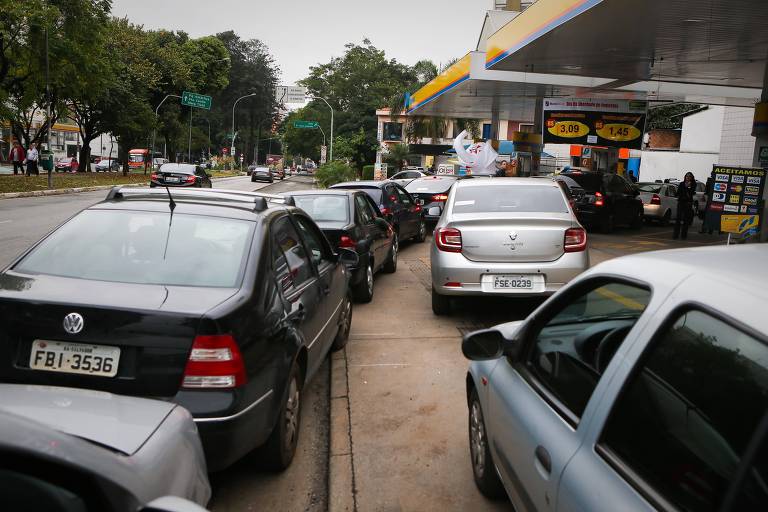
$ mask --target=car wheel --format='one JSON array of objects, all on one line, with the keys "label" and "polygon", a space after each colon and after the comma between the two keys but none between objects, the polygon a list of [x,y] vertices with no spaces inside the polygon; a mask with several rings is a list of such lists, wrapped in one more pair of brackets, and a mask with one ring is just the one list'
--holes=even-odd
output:
[{"label": "car wheel", "polygon": [[450,314],[450,297],[438,294],[433,286],[431,293],[432,303],[432,308],[434,315],[441,316]]},{"label": "car wheel", "polygon": [[370,302],[373,296],[374,282],[373,262],[369,256],[368,261],[362,281],[353,287],[353,294],[357,302],[366,303]]},{"label": "car wheel", "polygon": [[252,176],[251,178],[251,182],[254,182],[254,184],[257,180],[256,181],[255,177]]},{"label": "car wheel", "polygon": [[600,220],[600,229],[602,233],[609,234],[613,232],[614,226],[614,217],[612,214],[608,214]]},{"label": "car wheel", "polygon": [[662,226],[667,226],[670,224],[672,213],[671,215],[671,210],[667,210],[662,218],[660,222]]},{"label": "car wheel", "polygon": [[264,446],[264,462],[269,469],[281,471],[289,467],[295,454],[298,441],[301,415],[301,373],[296,361],[291,368],[283,402],[278,412],[277,421],[269,438]]},{"label": "car wheel", "polygon": [[468,425],[470,453],[475,484],[482,494],[491,499],[499,499],[505,497],[505,491],[496,471],[489,448],[482,410],[476,389],[473,389],[470,396],[469,415]]},{"label": "car wheel", "polygon": [[382,270],[386,273],[392,273],[396,272],[397,268],[399,247],[399,240],[396,233],[393,237],[393,241],[388,258]]},{"label": "car wheel", "polygon": [[352,305],[352,301],[349,296],[345,296],[339,323],[339,330],[332,345],[331,350],[336,351],[340,350],[345,347],[348,341],[351,326],[353,309]]},{"label": "car wheel", "polygon": [[419,225],[419,230],[417,236],[413,239],[418,243],[423,243],[426,238],[426,223],[424,219],[422,218]]},{"label": "car wheel", "polygon": [[642,210],[640,210],[635,217],[631,223],[631,227],[635,229],[638,229],[642,227],[643,223],[643,214]]}]

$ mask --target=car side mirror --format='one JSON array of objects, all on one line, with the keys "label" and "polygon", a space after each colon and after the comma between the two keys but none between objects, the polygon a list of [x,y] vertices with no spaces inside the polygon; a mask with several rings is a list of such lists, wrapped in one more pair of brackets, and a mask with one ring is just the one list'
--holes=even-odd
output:
[{"label": "car side mirror", "polygon": [[354,251],[349,249],[340,249],[338,255],[338,261],[347,267],[357,267],[359,264],[359,258],[358,253]]},{"label": "car side mirror", "polygon": [[442,211],[440,207],[434,206],[435,207],[430,207],[427,212],[429,216],[433,216],[438,217],[441,215]]},{"label": "car side mirror", "polygon": [[207,512],[207,510],[194,502],[175,496],[165,496],[152,501],[140,509],[140,512]]},{"label": "car side mirror", "polygon": [[[513,357],[517,357],[519,349],[522,345],[518,333],[513,335],[513,330],[507,327],[508,326],[521,324],[521,322],[506,324],[493,328],[475,331],[464,336],[462,343],[462,352],[466,358],[475,361],[483,361],[496,359],[504,355]],[[515,336],[511,339],[506,336]]]}]

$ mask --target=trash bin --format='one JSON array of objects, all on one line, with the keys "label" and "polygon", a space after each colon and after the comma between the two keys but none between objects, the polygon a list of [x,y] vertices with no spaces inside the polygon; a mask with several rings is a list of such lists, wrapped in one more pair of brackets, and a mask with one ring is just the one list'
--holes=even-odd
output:
[{"label": "trash bin", "polygon": [[44,171],[52,172],[54,168],[54,156],[52,152],[48,151],[40,151],[40,163]]}]

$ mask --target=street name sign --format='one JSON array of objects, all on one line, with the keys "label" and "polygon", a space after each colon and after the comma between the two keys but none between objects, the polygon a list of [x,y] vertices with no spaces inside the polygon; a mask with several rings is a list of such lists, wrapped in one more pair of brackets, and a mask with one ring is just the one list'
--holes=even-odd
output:
[{"label": "street name sign", "polygon": [[203,95],[187,91],[183,91],[182,96],[181,105],[210,110],[211,108],[212,99],[211,96]]},{"label": "street name sign", "polygon": [[318,129],[319,127],[319,123],[314,121],[310,121],[298,120],[293,122],[294,128],[301,129]]}]

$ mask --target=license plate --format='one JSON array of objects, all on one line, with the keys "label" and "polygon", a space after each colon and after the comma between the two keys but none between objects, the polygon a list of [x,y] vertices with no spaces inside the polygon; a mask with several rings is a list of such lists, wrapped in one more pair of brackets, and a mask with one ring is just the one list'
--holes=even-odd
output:
[{"label": "license plate", "polygon": [[164,180],[166,182],[173,183],[177,183],[181,180],[177,177],[165,177]]},{"label": "license plate", "polygon": [[493,277],[493,285],[494,289],[518,289],[529,290],[533,289],[533,280],[530,276],[520,275],[499,275]]},{"label": "license plate", "polygon": [[38,370],[110,377],[114,377],[117,373],[120,354],[120,349],[116,347],[41,340],[35,340],[32,345],[30,360],[30,368]]}]

